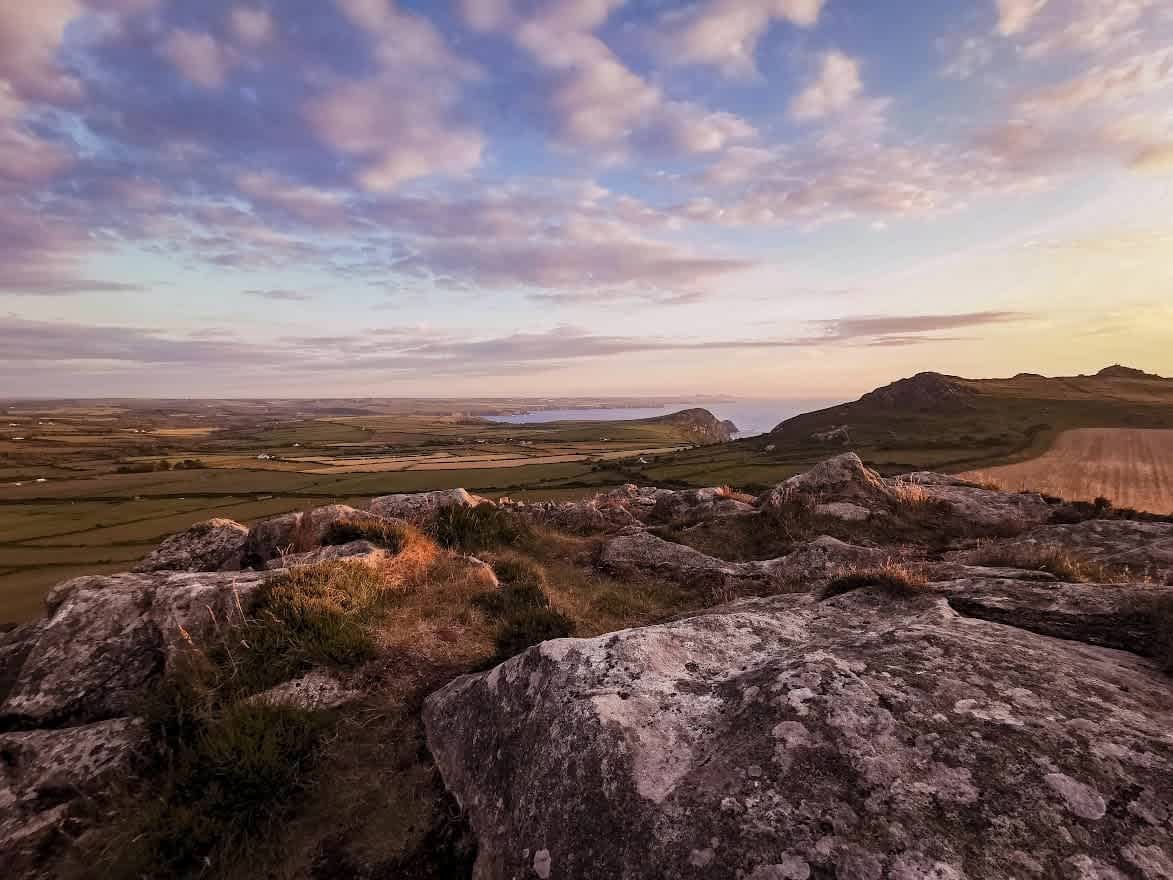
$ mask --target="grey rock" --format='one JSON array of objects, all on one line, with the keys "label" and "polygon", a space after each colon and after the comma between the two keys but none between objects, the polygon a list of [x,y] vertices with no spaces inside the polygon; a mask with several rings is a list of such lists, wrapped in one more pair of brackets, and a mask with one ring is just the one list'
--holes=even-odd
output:
[{"label": "grey rock", "polygon": [[933,583],[930,588],[947,597],[951,607],[963,615],[1011,625],[1045,635],[1124,650],[1144,656],[1155,656],[1157,641],[1156,625],[1150,611],[1162,596],[1173,596],[1173,589],[1140,585],[1109,585],[1030,581],[1021,579],[979,577]]},{"label": "grey rock", "polygon": [[756,562],[729,562],[709,556],[687,546],[664,540],[640,528],[633,528],[625,531],[604,545],[599,561],[601,567],[616,575],[646,574],[659,577],[693,588],[710,590],[718,595],[727,590],[765,589],[771,582],[771,576],[764,563]]},{"label": "grey rock", "polygon": [[298,567],[342,560],[360,561],[370,565],[376,565],[390,558],[390,554],[385,550],[366,540],[356,540],[345,544],[324,546],[312,551],[282,556],[264,563],[267,570]]},{"label": "grey rock", "polygon": [[857,546],[824,534],[780,558],[760,563],[773,582],[811,589],[824,585],[827,581],[840,576],[855,568],[867,568],[879,566],[893,557],[891,550]]},{"label": "grey rock", "polygon": [[815,505],[814,511],[816,515],[826,516],[850,522],[860,522],[870,518],[871,512],[868,508],[849,502],[832,502]]},{"label": "grey rock", "polygon": [[447,507],[475,507],[485,503],[492,503],[482,497],[470,494],[462,488],[418,493],[395,494],[374,498],[369,505],[369,510],[377,515],[389,518],[400,518],[417,525],[424,525],[440,510]]},{"label": "grey rock", "polygon": [[1169,680],[1142,658],[959,615],[939,596],[890,599],[869,588],[819,602],[805,595],[749,600],[668,623],[587,639],[546,641],[489,672],[461,677],[428,698],[424,713],[428,743],[448,788],[462,805],[479,840],[476,880],[531,877],[537,864],[552,877],[658,878],[702,876],[715,879],[797,877],[880,878],[1134,877],[1155,880],[1173,857],[1173,702]]},{"label": "grey rock", "polygon": [[1021,532],[1045,522],[1051,517],[1051,508],[1040,495],[1032,493],[1010,493],[986,489],[955,477],[929,472],[915,472],[889,481],[889,486],[916,486],[928,499],[947,505],[954,515],[975,525],[991,529]]},{"label": "grey rock", "polygon": [[283,683],[251,697],[249,702],[258,704],[296,708],[312,711],[334,709],[361,698],[363,694],[360,690],[351,688],[332,674],[321,670],[313,670],[296,679]]},{"label": "grey rock", "polygon": [[81,807],[109,792],[110,783],[129,773],[146,745],[145,725],[137,719],[122,718],[58,730],[0,733],[0,863],[9,877],[43,876],[45,854],[53,854],[55,839]]},{"label": "grey rock", "polygon": [[743,515],[755,512],[753,505],[728,496],[722,489],[711,487],[688,490],[663,492],[658,496],[655,504],[648,518],[663,523],[686,521],[691,522],[728,516]]},{"label": "grey rock", "polygon": [[805,496],[822,503],[837,502],[851,502],[869,508],[892,506],[895,502],[894,493],[879,474],[865,466],[856,453],[850,452],[833,457],[815,466],[808,471],[788,479],[759,498],[758,503],[760,507],[777,506],[795,496]]},{"label": "grey rock", "polygon": [[321,546],[333,525],[358,518],[370,518],[371,514],[346,505],[334,504],[302,512],[291,513],[257,522],[250,530],[242,550],[242,566],[248,568],[263,568],[271,561],[286,556],[308,552]]},{"label": "grey rock", "polygon": [[1037,547],[1059,547],[1070,552],[1076,557],[1127,570],[1137,580],[1148,578],[1161,583],[1170,583],[1173,578],[1173,523],[1107,519],[1095,519],[1076,524],[1046,525],[1034,529],[1015,542],[1006,545],[1009,549]]},{"label": "grey rock", "polygon": [[211,627],[224,623],[247,611],[265,576],[252,573],[183,573],[157,572],[78,578],[54,587],[47,600],[48,616],[29,650],[9,694],[0,708],[0,718],[41,725],[89,722],[128,715],[145,688],[155,681],[189,636],[196,640]]},{"label": "grey rock", "polygon": [[215,571],[236,570],[240,568],[240,560],[249,529],[233,520],[214,518],[196,524],[181,532],[168,538],[138,564],[133,570],[139,572],[166,570],[195,571]]},{"label": "grey rock", "polygon": [[44,620],[20,625],[0,635],[0,705],[6,699],[17,679],[27,657],[44,627]]}]

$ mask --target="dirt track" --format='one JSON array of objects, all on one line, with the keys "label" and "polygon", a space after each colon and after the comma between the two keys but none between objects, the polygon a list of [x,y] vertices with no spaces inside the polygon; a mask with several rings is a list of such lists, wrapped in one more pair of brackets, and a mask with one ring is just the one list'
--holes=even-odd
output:
[{"label": "dirt track", "polygon": [[1061,434],[1053,448],[1038,458],[1016,464],[969,472],[960,476],[978,481],[992,483],[1006,490],[1029,489],[1073,500],[1091,500],[1098,496],[1108,497],[1115,505],[1165,514],[1173,513],[1173,430],[1115,429],[1072,429]]}]

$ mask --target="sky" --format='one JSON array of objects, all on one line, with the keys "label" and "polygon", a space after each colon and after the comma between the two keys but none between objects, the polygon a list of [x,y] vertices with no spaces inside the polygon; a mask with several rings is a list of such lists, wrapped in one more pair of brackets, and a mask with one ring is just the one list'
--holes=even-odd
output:
[{"label": "sky", "polygon": [[1072,376],[1118,362],[1173,375],[1173,5],[1167,0],[450,0],[0,0],[0,396],[379,396],[705,394],[819,399],[853,395],[923,369],[974,377],[1034,372]]}]

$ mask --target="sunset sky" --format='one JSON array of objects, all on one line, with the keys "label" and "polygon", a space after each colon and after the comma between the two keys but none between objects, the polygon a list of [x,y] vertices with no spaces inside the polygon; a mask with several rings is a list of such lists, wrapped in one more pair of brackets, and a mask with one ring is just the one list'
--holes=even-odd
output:
[{"label": "sunset sky", "polygon": [[849,396],[922,369],[974,376],[1088,373],[1114,361],[1173,375],[1173,4],[1166,0],[451,0],[0,0],[0,396],[289,396],[704,393],[817,398]]}]

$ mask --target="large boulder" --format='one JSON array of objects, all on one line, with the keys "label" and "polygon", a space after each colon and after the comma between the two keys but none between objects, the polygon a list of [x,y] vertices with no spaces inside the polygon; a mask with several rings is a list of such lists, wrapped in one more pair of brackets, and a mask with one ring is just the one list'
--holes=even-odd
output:
[{"label": "large boulder", "polygon": [[795,549],[786,556],[760,563],[774,583],[804,589],[813,589],[854,569],[877,567],[892,558],[892,552],[885,549],[859,546],[845,542],[830,536],[822,535]]},{"label": "large boulder", "polygon": [[0,861],[7,877],[40,877],[44,857],[52,854],[56,844],[66,841],[72,830],[67,826],[80,806],[90,806],[109,792],[112,782],[126,776],[141,755],[147,739],[145,725],[137,719],[119,718],[66,729],[0,733]]},{"label": "large boulder", "polygon": [[664,492],[658,496],[649,517],[659,522],[696,521],[727,516],[754,513],[753,505],[730,496],[725,489],[712,487],[673,492]]},{"label": "large boulder", "polygon": [[416,525],[425,525],[439,510],[449,507],[474,507],[484,503],[491,503],[487,499],[471,494],[463,488],[417,493],[395,494],[374,498],[369,504],[369,511],[382,517],[403,519]]},{"label": "large boulder", "polygon": [[155,681],[188,638],[197,639],[210,628],[224,624],[248,610],[265,576],[251,573],[181,573],[159,572],[76,578],[54,588],[46,600],[48,615],[28,649],[7,698],[0,706],[0,721],[42,725],[75,724],[129,715],[146,687]]},{"label": "large boulder", "polygon": [[795,497],[804,497],[816,502],[850,502],[870,509],[891,507],[895,502],[894,493],[879,474],[865,466],[857,453],[848,452],[824,461],[808,471],[790,478],[758,498],[758,507],[768,508],[782,506]]},{"label": "large boulder", "polygon": [[168,538],[138,564],[133,570],[139,572],[167,570],[190,571],[222,571],[239,569],[241,556],[249,529],[233,520],[215,518],[196,524],[181,532]]},{"label": "large boulder", "polygon": [[326,546],[302,553],[297,553],[278,557],[265,563],[265,568],[269,570],[300,567],[344,560],[359,562],[373,566],[380,564],[390,558],[388,551],[366,540],[356,540],[343,544]]},{"label": "large boulder", "polygon": [[428,698],[424,712],[427,740],[447,786],[465,810],[479,842],[476,880],[523,878],[652,878],[902,880],[1003,880],[1007,878],[1168,878],[1173,865],[1173,682],[1140,657],[961,616],[933,595],[893,598],[868,588],[819,602],[806,595],[745,601],[668,623],[588,639],[548,641],[486,673],[463,676]]}]

